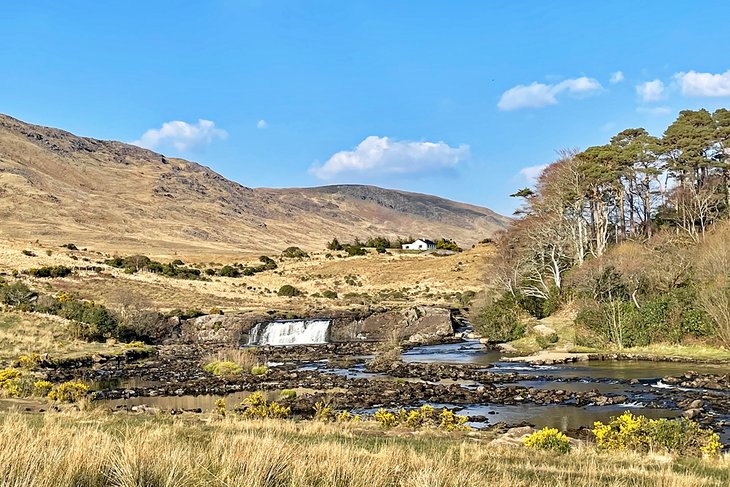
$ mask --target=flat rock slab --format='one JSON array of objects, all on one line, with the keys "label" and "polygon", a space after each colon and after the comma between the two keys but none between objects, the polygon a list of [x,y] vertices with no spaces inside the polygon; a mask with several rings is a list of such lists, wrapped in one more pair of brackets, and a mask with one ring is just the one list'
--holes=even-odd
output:
[{"label": "flat rock slab", "polygon": [[500,360],[507,362],[519,362],[528,363],[536,365],[545,365],[578,362],[586,361],[590,360],[591,354],[585,353],[553,352],[554,351],[542,351],[533,355],[518,357],[504,357]]}]

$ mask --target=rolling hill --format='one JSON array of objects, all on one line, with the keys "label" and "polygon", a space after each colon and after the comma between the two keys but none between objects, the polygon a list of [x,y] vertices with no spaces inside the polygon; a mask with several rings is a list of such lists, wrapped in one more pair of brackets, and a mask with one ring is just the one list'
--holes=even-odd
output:
[{"label": "rolling hill", "polygon": [[373,235],[444,237],[455,239],[460,245],[468,245],[492,235],[509,223],[509,219],[486,208],[454,202],[433,196],[361,185],[344,185],[285,189],[249,188],[227,179],[208,168],[193,162],[172,158],[125,143],[80,137],[62,130],[28,124],[0,114],[0,236],[9,239],[59,243],[74,242],[108,251],[170,252],[223,254],[271,249],[280,250],[293,244],[306,249],[320,248],[334,236],[342,240]]}]

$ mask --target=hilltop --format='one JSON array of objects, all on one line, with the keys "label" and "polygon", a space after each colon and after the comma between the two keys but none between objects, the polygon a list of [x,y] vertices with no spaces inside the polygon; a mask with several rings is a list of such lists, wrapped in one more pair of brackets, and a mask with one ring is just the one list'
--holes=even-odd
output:
[{"label": "hilltop", "polygon": [[367,186],[348,185],[287,189],[250,188],[229,180],[209,168],[193,162],[169,157],[125,143],[81,137],[62,130],[29,124],[0,114],[0,236],[15,241],[40,241],[52,244],[75,242],[109,252],[171,253],[217,255],[282,249],[294,244],[305,249],[320,249],[334,236],[343,239],[376,235],[446,237],[468,247],[504,228],[510,220],[488,209],[427,195]]}]

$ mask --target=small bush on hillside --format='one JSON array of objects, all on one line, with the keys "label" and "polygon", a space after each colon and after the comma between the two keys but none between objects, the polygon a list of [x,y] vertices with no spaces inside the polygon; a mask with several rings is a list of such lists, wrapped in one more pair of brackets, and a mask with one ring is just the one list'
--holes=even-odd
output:
[{"label": "small bush on hillside", "polygon": [[60,246],[60,247],[65,248],[69,250],[78,250],[77,246],[75,244],[71,243],[67,243]]},{"label": "small bush on hillside", "polygon": [[96,329],[102,338],[115,336],[118,323],[116,317],[113,312],[104,306],[88,301],[83,301],[74,299],[70,299],[63,302],[58,313],[60,317],[90,325]]},{"label": "small bush on hillside", "polygon": [[277,264],[274,260],[267,256],[261,256],[260,255],[259,260],[262,264],[259,268],[260,271],[277,269],[278,265]]},{"label": "small bush on hillside", "polygon": [[441,249],[448,250],[456,252],[461,252],[464,250],[455,243],[455,242],[448,239],[443,238],[436,241],[436,248]]},{"label": "small bush on hillside", "polygon": [[555,451],[561,453],[568,453],[571,447],[570,442],[566,435],[554,428],[546,427],[524,438],[523,442],[527,447]]},{"label": "small bush on hillside", "polygon": [[349,245],[345,247],[345,249],[349,257],[358,256],[362,256],[367,255],[367,251],[362,247],[358,245]]},{"label": "small bush on hillside", "polygon": [[26,273],[34,277],[43,278],[62,278],[67,276],[73,273],[73,269],[69,267],[61,265],[55,266],[47,266],[36,268],[29,269]]},{"label": "small bush on hillside", "polygon": [[325,290],[322,294],[324,298],[332,299],[336,299],[339,297],[338,296],[337,292],[330,290]]},{"label": "small bush on hillside", "polygon": [[295,246],[293,246],[286,249],[282,252],[282,257],[291,258],[308,258],[310,254],[308,254],[300,248]]},{"label": "small bush on hillside", "polygon": [[230,277],[235,278],[241,276],[241,271],[235,267],[229,265],[225,265],[218,271],[218,275],[222,277]]},{"label": "small bush on hillside", "polygon": [[333,240],[327,244],[327,250],[338,251],[343,249],[343,247],[340,243],[337,238],[333,238]]},{"label": "small bush on hillside", "polygon": [[279,289],[278,294],[279,296],[290,297],[294,297],[299,296],[303,293],[301,291],[293,286],[286,284],[288,285],[284,285]]},{"label": "small bush on hillside", "polygon": [[36,255],[35,253],[29,250],[22,250],[22,254],[26,256],[35,257]]},{"label": "small bush on hillside", "polygon": [[29,306],[33,300],[37,295],[26,284],[21,281],[17,281],[8,285],[0,285],[0,301],[7,305],[19,307],[25,306]]}]

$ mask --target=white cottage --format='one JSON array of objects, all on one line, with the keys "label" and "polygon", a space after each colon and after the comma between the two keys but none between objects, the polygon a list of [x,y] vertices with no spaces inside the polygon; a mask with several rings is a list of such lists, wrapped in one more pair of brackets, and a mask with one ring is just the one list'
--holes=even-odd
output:
[{"label": "white cottage", "polygon": [[413,242],[408,244],[403,244],[402,247],[403,250],[428,250],[436,248],[436,244],[432,241],[425,239],[418,239]]}]

